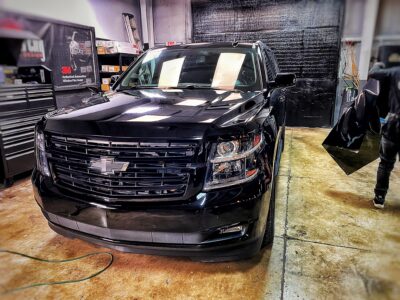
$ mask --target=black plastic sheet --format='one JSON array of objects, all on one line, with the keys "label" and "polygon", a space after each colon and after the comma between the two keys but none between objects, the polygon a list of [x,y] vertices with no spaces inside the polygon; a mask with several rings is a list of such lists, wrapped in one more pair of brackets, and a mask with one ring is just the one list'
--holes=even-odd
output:
[{"label": "black plastic sheet", "polygon": [[344,171],[348,175],[356,171],[375,160],[379,157],[380,129],[380,117],[377,103],[380,91],[380,86],[379,81],[370,78],[364,87],[362,92],[348,108],[344,112],[339,120],[323,143],[325,149]]}]

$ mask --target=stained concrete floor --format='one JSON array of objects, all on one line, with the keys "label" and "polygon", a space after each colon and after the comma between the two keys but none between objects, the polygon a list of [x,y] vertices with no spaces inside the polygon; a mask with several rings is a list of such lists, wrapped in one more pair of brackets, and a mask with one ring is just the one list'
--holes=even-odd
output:
[{"label": "stained concrete floor", "polygon": [[[237,262],[210,264],[193,262],[184,258],[171,258],[130,254],[113,251],[115,262],[107,271],[92,279],[84,282],[64,285],[38,287],[5,295],[0,295],[1,299],[208,299],[400,299],[400,167],[396,166],[391,182],[391,188],[385,210],[381,211],[372,208],[371,201],[377,161],[348,177],[339,168],[322,147],[321,143],[328,133],[326,129],[287,129],[285,150],[279,175],[276,204],[276,232],[272,248],[267,248],[251,260]],[[0,248],[18,251],[48,259],[61,259],[70,258],[94,251],[109,251],[78,240],[71,240],[58,235],[49,229],[33,198],[30,181],[26,179],[18,182],[11,188],[0,192]],[[107,256],[92,257],[62,265],[37,262],[0,252],[0,291],[37,282],[80,278],[96,271],[107,263]]]}]

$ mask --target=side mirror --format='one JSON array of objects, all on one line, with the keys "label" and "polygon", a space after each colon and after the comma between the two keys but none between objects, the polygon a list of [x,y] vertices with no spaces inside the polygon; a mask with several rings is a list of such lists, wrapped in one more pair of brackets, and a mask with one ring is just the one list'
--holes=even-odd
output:
[{"label": "side mirror", "polygon": [[112,75],[110,81],[110,86],[113,86],[118,79],[119,79],[120,75]]},{"label": "side mirror", "polygon": [[272,82],[272,87],[276,88],[280,88],[294,86],[296,82],[296,75],[293,73],[278,73],[275,78],[275,80],[276,81]]}]

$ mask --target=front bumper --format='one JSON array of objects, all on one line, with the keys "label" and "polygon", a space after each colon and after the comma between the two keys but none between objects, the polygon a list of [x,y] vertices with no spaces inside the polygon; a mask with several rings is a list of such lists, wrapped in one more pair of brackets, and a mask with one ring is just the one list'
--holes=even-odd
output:
[{"label": "front bumper", "polygon": [[[140,253],[176,256],[189,256],[194,259],[205,261],[220,261],[246,258],[255,255],[260,249],[264,233],[270,198],[270,190],[263,188],[261,176],[252,181],[242,185],[221,190],[199,194],[184,202],[112,203],[98,202],[82,199],[81,195],[61,190],[52,183],[51,179],[43,176],[35,170],[32,176],[35,197],[50,225],[53,230],[63,235],[71,237],[78,237],[87,241],[122,251]],[[245,230],[226,233],[224,229],[241,224]]]}]

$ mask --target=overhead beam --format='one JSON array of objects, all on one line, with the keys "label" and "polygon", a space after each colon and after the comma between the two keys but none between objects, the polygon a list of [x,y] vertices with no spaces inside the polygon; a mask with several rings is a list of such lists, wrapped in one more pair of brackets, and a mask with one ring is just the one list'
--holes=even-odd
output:
[{"label": "overhead beam", "polygon": [[141,18],[142,28],[143,44],[145,44],[150,48],[154,46],[154,42],[153,21],[153,9],[152,0],[140,0],[140,4]]},{"label": "overhead beam", "polygon": [[363,21],[363,25],[361,41],[360,56],[359,64],[360,80],[367,80],[371,56],[377,18],[379,6],[379,0],[366,0],[365,4]]}]

